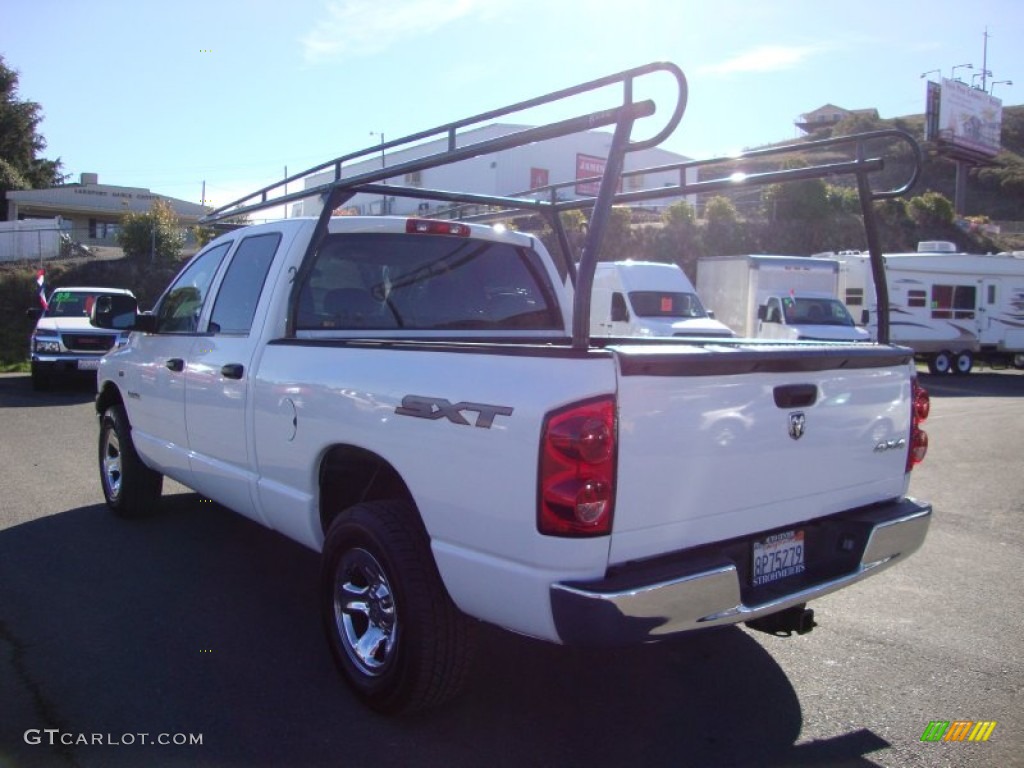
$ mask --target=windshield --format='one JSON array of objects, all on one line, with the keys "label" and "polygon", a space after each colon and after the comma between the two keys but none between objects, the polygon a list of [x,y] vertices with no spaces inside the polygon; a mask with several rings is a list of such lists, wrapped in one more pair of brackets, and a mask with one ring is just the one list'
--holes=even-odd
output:
[{"label": "windshield", "polygon": [[629,300],[636,315],[642,317],[656,317],[697,318],[706,317],[707,313],[694,293],[651,291],[634,291],[629,293]]},{"label": "windshield", "polygon": [[854,326],[854,322],[843,303],[836,299],[796,297],[783,299],[783,303],[785,310],[787,324],[794,325],[806,324],[821,325]]},{"label": "windshield", "polygon": [[45,313],[46,317],[88,317],[95,300],[95,294],[84,292],[57,290],[50,298]]}]

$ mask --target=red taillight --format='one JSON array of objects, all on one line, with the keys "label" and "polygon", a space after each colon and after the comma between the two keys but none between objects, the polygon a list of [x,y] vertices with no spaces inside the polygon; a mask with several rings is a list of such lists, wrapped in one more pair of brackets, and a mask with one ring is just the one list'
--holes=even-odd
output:
[{"label": "red taillight", "polygon": [[409,234],[432,234],[451,235],[463,237],[467,237],[471,234],[469,226],[461,223],[440,220],[422,219],[408,219],[406,223],[406,232]]},{"label": "red taillight", "polygon": [[576,537],[607,535],[611,530],[614,500],[615,464],[615,400],[609,397],[577,404],[549,415],[544,424],[540,455],[538,513],[538,530],[545,535]]},{"label": "red taillight", "polygon": [[927,433],[919,427],[928,418],[930,411],[930,397],[926,390],[920,385],[915,376],[912,380],[911,428],[906,466],[906,471],[910,472],[915,465],[921,463],[924,459],[928,449],[928,438]]}]

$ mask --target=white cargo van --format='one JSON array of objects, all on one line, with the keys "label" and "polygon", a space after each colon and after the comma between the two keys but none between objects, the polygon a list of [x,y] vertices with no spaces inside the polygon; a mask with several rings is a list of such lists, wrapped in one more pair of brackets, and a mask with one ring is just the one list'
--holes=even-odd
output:
[{"label": "white cargo van", "polygon": [[717,318],[744,337],[792,340],[867,341],[870,337],[865,330],[857,327],[846,308],[838,298],[839,264],[832,259],[792,256],[760,255],[701,258],[698,262],[698,290],[714,311]]},{"label": "white cargo van", "polygon": [[656,262],[626,260],[600,263],[596,267],[591,307],[591,335],[624,337],[631,336],[654,336],[733,337],[733,333],[727,326],[711,317],[700,301],[692,284],[678,265]]}]

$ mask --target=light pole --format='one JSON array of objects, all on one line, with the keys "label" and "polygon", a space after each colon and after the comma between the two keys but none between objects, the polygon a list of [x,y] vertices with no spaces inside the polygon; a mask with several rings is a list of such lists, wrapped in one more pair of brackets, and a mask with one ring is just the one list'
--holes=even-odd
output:
[{"label": "light pole", "polygon": [[920,76],[922,79],[933,73],[938,73],[941,80],[941,69],[934,69],[923,73]]},{"label": "light pole", "polygon": [[973,65],[971,63],[958,65],[953,66],[951,70],[951,78],[949,79],[956,80],[955,74],[955,70],[959,68],[973,69]]},{"label": "light pole", "polygon": [[1001,81],[995,81],[991,83],[990,95],[994,95],[994,86],[998,84],[1006,84],[1013,87],[1013,80],[1003,80]]},{"label": "light pole", "polygon": [[[382,169],[386,168],[385,147],[385,136],[383,132],[377,132],[371,131],[370,136],[380,136],[381,156],[381,167]],[[386,195],[382,195],[381,206],[381,215],[386,215],[387,211],[387,199]],[[386,184],[386,178],[381,182]]]}]

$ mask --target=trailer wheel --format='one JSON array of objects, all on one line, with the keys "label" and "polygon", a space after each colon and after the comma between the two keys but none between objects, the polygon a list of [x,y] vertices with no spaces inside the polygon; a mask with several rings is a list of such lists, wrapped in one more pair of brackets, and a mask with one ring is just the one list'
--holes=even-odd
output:
[{"label": "trailer wheel", "polygon": [[968,350],[960,351],[956,356],[953,372],[961,375],[970,373],[973,367],[974,358],[972,352]]},{"label": "trailer wheel", "polygon": [[953,367],[953,356],[951,352],[947,350],[943,350],[933,355],[928,362],[929,373],[937,375],[950,373]]},{"label": "trailer wheel", "polygon": [[1013,357],[1013,364],[1015,368],[1020,369],[1024,369],[1024,354],[1015,354]]}]

